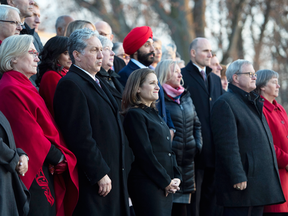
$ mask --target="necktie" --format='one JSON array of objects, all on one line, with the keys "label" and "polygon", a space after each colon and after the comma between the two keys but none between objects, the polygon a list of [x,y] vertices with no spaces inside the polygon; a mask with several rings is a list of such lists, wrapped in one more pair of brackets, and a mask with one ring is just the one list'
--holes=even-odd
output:
[{"label": "necktie", "polygon": [[200,72],[204,81],[206,80],[206,75],[204,70],[201,70]]},{"label": "necktie", "polygon": [[98,85],[101,89],[102,88],[100,84],[100,82],[95,76],[95,81]]}]

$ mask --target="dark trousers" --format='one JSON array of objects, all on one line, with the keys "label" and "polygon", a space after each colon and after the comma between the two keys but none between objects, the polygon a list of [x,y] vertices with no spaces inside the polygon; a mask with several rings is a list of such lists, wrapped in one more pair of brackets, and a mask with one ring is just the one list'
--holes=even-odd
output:
[{"label": "dark trousers", "polygon": [[258,206],[256,207],[224,207],[223,216],[262,216],[263,214],[264,207],[262,206]]},{"label": "dark trousers", "polygon": [[196,192],[192,194],[191,201],[191,211],[190,215],[195,216],[222,216],[223,212],[223,207],[216,205],[216,196],[214,176],[215,170],[214,168],[207,168],[203,169],[196,169]]}]

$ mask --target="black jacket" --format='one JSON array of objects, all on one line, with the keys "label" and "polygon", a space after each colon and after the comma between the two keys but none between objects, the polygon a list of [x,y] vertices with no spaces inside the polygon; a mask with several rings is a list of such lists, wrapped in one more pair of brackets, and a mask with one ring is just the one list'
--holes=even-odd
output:
[{"label": "black jacket", "polygon": [[0,193],[1,191],[0,200],[0,215],[7,215],[24,216],[28,215],[29,210],[30,194],[26,188],[24,184],[20,179],[15,169],[17,164],[19,160],[19,156],[25,154],[23,150],[19,148],[16,149],[13,135],[12,130],[8,121],[5,117],[1,111],[0,113]]},{"label": "black jacket", "polygon": [[[229,207],[237,207],[260,206],[281,203],[285,201],[280,182],[276,157],[273,144],[273,138],[266,120],[262,112],[263,106],[263,100],[255,93],[248,93],[230,83],[228,92],[219,98],[215,103],[212,110],[212,128],[215,146],[216,146],[216,162],[215,171],[216,191],[217,201],[218,205]],[[247,188],[242,191],[234,189],[233,185],[247,180]]]},{"label": "black jacket", "polygon": [[114,56],[113,66],[114,68],[114,70],[117,74],[123,67],[127,66],[126,65],[125,61],[117,56]]},{"label": "black jacket", "polygon": [[177,163],[182,175],[182,181],[180,187],[180,193],[190,193],[196,190],[195,179],[195,175],[194,158],[197,152],[201,153],[202,145],[201,124],[199,120],[189,92],[185,90],[180,99],[180,105],[167,96],[165,92],[165,101],[166,107],[169,111],[176,130],[175,136],[174,136],[172,144],[172,148],[176,156]]},{"label": "black jacket", "polygon": [[[78,203],[74,212],[75,215],[107,215],[116,216],[129,215],[128,196],[124,158],[125,149],[124,140],[124,132],[120,118],[118,106],[114,98],[110,92],[106,84],[100,80],[101,89],[97,84],[89,75],[74,65],[72,65],[67,74],[59,82],[57,86],[54,98],[54,108],[55,120],[58,125],[67,145],[77,158],[79,177],[79,189],[80,193]],[[112,183],[112,189],[106,197],[101,197],[98,193],[99,188],[97,182],[108,173]]]},{"label": "black jacket", "polygon": [[201,123],[201,128],[203,140],[203,148],[201,154],[195,158],[196,167],[203,169],[206,167],[215,167],[215,150],[212,137],[212,133],[211,129],[210,120],[211,115],[210,115],[212,107],[217,98],[223,94],[224,92],[222,88],[221,80],[216,74],[212,73],[212,69],[206,66],[206,71],[208,83],[208,88],[206,88],[204,81],[197,67],[190,61],[181,71],[183,76],[184,82],[184,87],[190,92],[192,100],[196,109],[197,114]]}]

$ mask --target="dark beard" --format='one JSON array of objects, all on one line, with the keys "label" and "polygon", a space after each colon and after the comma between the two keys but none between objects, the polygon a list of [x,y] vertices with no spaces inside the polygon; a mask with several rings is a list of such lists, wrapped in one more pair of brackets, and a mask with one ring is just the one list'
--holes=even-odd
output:
[{"label": "dark beard", "polygon": [[[148,66],[152,64],[154,60],[155,54],[154,52],[151,52],[147,54],[144,54],[138,50],[137,49],[137,53],[138,61],[144,65],[148,67]],[[152,54],[153,54],[153,58],[148,59],[150,58],[148,57]]]}]

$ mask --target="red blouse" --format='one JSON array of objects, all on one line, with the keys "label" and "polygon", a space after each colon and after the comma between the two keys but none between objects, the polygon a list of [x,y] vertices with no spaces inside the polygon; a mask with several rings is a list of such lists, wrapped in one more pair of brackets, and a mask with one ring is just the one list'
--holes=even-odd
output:
[{"label": "red blouse", "polygon": [[71,215],[77,203],[79,194],[78,178],[78,174],[76,165],[77,161],[75,156],[67,147],[63,139],[58,130],[55,122],[46,106],[44,101],[36,89],[25,75],[16,71],[9,71],[4,73],[0,82],[0,111],[6,116],[11,126],[17,148],[21,148],[26,152],[29,157],[29,168],[25,176],[21,176],[21,180],[24,182],[25,186],[29,189],[38,172],[42,169],[43,163],[50,149],[52,143],[61,151],[67,160],[68,170],[63,174],[54,174],[54,188],[55,192],[57,216]]},{"label": "red blouse", "polygon": [[59,81],[62,77],[66,75],[68,71],[67,69],[64,69],[60,72],[62,73],[59,73],[55,71],[49,71],[45,72],[41,80],[39,89],[39,93],[44,100],[48,109],[54,118],[53,101],[53,100],[56,88]]},{"label": "red blouse", "polygon": [[[263,112],[266,118],[272,134],[273,138],[274,146],[276,154],[279,172],[282,188],[286,201],[288,200],[288,173],[285,168],[288,164],[288,119],[287,114],[283,107],[274,100],[272,104],[264,98],[265,99]],[[264,212],[272,212],[277,213],[284,212],[288,212],[288,203],[286,202],[282,204],[273,205],[269,206],[265,206]]]}]

